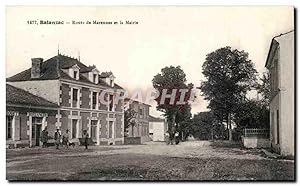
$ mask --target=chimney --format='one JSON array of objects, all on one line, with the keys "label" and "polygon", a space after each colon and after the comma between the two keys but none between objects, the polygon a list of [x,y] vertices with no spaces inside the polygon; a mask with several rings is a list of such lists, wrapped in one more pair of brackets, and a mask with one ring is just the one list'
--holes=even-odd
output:
[{"label": "chimney", "polygon": [[40,78],[41,74],[43,59],[44,58],[34,58],[30,59],[32,60],[31,77],[32,78]]}]

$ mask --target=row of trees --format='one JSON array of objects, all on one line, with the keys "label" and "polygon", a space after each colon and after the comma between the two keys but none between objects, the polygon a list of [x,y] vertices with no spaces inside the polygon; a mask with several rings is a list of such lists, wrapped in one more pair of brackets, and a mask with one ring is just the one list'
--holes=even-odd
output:
[{"label": "row of trees", "polygon": [[[170,104],[167,102],[160,104],[160,97],[157,98],[157,110],[162,111],[167,119],[170,132],[178,130],[183,134],[193,134],[195,137],[202,138],[203,136],[215,138],[224,136],[224,131],[228,131],[228,139],[232,141],[232,129],[233,123],[239,129],[247,127],[266,128],[269,126],[269,90],[270,90],[268,74],[264,74],[258,81],[257,76],[257,72],[252,61],[250,60],[247,52],[234,49],[230,47],[223,47],[207,55],[206,59],[203,65],[203,73],[206,80],[201,82],[200,89],[205,100],[209,101],[209,112],[200,113],[191,118],[191,107],[189,103],[182,105]],[[175,67],[171,66],[162,69],[160,73],[153,77],[153,87],[161,93],[163,89],[167,89],[169,94],[175,89],[180,89],[185,88],[189,90],[186,99],[190,96],[190,91],[193,87],[193,84],[187,84],[186,79],[186,75],[180,66]],[[256,90],[259,95],[257,99],[250,99],[248,95],[250,90]],[[179,92],[176,96],[177,101],[179,98]],[[223,123],[226,123],[226,130],[224,127]],[[178,124],[175,128],[175,123]]]}]

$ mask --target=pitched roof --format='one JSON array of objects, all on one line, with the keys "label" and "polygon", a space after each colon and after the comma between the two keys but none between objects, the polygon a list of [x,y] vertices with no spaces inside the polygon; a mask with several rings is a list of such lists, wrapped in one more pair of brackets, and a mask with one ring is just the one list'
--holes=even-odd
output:
[{"label": "pitched roof", "polygon": [[25,105],[29,107],[32,106],[36,106],[49,107],[58,108],[58,105],[49,101],[45,99],[34,95],[26,91],[15,87],[8,84],[6,84],[6,103],[9,104]]},{"label": "pitched roof", "polygon": [[109,75],[113,75],[113,73],[112,72],[103,72],[100,74],[100,78],[105,78],[111,76]]},{"label": "pitched roof", "polygon": [[165,120],[161,118],[157,118],[150,115],[149,116],[149,122],[164,122]]},{"label": "pitched roof", "polygon": [[[41,76],[40,78],[31,78],[31,68],[30,68],[15,75],[6,79],[9,82],[21,81],[42,80],[52,80],[62,78],[71,80],[76,81],[92,84],[94,85],[94,83],[90,82],[86,77],[79,73],[79,80],[74,79],[72,78],[61,69],[66,69],[76,65],[80,68],[80,72],[88,72],[94,69],[96,67],[94,66],[87,66],[82,63],[75,58],[59,54],[59,55],[53,57],[49,59],[42,63]],[[108,84],[104,81],[99,78],[99,82],[98,85],[104,86],[110,88],[111,88]],[[119,89],[123,89],[123,88],[115,83],[114,87],[111,87],[114,88]],[[59,69],[58,67],[57,65],[59,65]]]},{"label": "pitched roof", "polygon": [[80,68],[80,72],[84,73],[85,72],[89,72],[96,68],[96,66],[92,65],[94,66],[88,66],[87,68],[81,69]]},{"label": "pitched roof", "polygon": [[276,39],[286,35],[289,34],[294,34],[294,30],[291,30],[291,31],[284,33],[281,34],[274,37],[273,38],[271,42],[268,54],[265,65],[265,67],[269,68],[269,67],[271,63],[271,61],[272,61],[277,49],[279,44]]}]

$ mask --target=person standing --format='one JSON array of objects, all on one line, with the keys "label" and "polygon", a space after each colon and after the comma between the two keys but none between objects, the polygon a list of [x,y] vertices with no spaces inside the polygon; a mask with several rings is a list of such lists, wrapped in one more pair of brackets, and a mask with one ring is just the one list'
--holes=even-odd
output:
[{"label": "person standing", "polygon": [[55,145],[56,145],[56,149],[60,149],[59,148],[61,137],[61,135],[58,128],[54,135]]},{"label": "person standing", "polygon": [[85,149],[88,149],[88,140],[89,136],[86,129],[85,131],[84,129],[83,133],[83,137],[82,135],[84,141]]},{"label": "person standing", "polygon": [[175,133],[175,144],[178,145],[179,143],[179,132],[177,130]]},{"label": "person standing", "polygon": [[41,134],[42,147],[44,148],[49,146],[47,144],[48,138],[48,134],[47,127],[45,127]]},{"label": "person standing", "polygon": [[167,145],[171,144],[170,143],[170,136],[168,130],[165,134],[165,140]]},{"label": "person standing", "polygon": [[69,131],[67,128],[66,133],[64,133],[63,138],[63,146],[64,144],[67,149],[69,146]]}]

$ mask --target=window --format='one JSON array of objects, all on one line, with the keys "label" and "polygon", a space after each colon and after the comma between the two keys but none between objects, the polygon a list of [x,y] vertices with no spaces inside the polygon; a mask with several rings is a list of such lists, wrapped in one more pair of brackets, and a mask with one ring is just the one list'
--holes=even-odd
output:
[{"label": "window", "polygon": [[139,111],[140,118],[143,118],[144,115],[143,108],[140,108]]},{"label": "window", "polygon": [[114,133],[113,132],[114,128],[113,130],[113,121],[109,121],[109,131],[108,132],[109,136],[107,137],[112,138],[113,138]]},{"label": "window", "polygon": [[113,86],[113,79],[110,79],[110,86]]},{"label": "window", "polygon": [[72,132],[71,130],[72,134],[72,138],[77,138],[77,124],[78,120],[76,119],[72,119]]},{"label": "window", "polygon": [[78,107],[78,89],[74,88],[73,87],[72,100],[72,107]]},{"label": "window", "polygon": [[153,123],[149,123],[149,129],[152,130],[153,128]]},{"label": "window", "polygon": [[140,127],[138,123],[137,126],[137,136],[140,136]]},{"label": "window", "polygon": [[114,107],[113,109],[114,104],[113,97],[114,99],[113,95],[109,95],[109,103],[110,101],[109,106],[109,111],[113,111]]},{"label": "window", "polygon": [[97,83],[97,74],[93,74],[93,82],[96,83]]},{"label": "window", "polygon": [[99,121],[95,120],[91,120],[91,137],[93,140],[97,140],[97,122]]},{"label": "window", "polygon": [[96,109],[97,107],[97,92],[93,92],[92,95],[92,109]]},{"label": "window", "polygon": [[277,144],[281,143],[280,142],[279,137],[280,139],[280,134],[279,121],[279,111],[278,109],[276,115],[277,119],[276,117],[277,122],[276,120],[276,124],[277,128],[276,126],[277,134]]},{"label": "window", "polygon": [[79,71],[74,70],[74,73],[73,78],[75,79],[79,79],[77,78],[78,72]]},{"label": "window", "polygon": [[273,137],[272,142],[276,143],[275,138],[275,132],[277,131],[274,131],[278,129],[275,129],[275,122],[274,124],[275,121],[274,116],[274,112],[271,112],[271,119],[272,131],[272,135]]},{"label": "window", "polygon": [[6,134],[6,139],[11,139],[12,137],[12,130],[13,116],[6,116],[6,126],[7,124],[6,129],[7,129]]},{"label": "window", "polygon": [[[38,143],[40,136],[41,129],[42,123],[42,117],[32,117],[32,139],[37,139],[36,142],[36,143]],[[37,145],[39,144],[37,144],[35,144]]]}]

